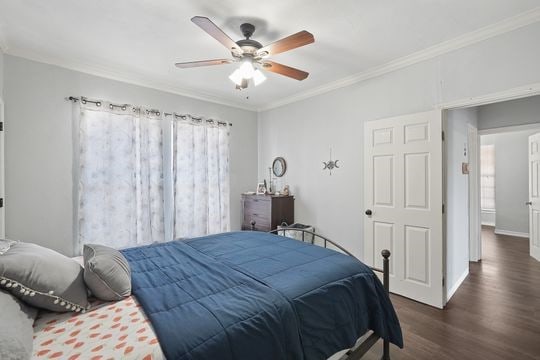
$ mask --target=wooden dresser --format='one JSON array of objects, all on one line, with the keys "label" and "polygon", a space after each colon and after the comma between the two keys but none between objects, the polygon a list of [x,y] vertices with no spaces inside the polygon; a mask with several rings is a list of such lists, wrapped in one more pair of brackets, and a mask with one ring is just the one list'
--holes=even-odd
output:
[{"label": "wooden dresser", "polygon": [[294,196],[253,195],[248,195],[242,194],[242,203],[243,215],[242,230],[252,230],[252,222],[254,222],[254,230],[261,231],[269,231],[277,228],[277,226],[284,222],[290,225],[294,222]]}]

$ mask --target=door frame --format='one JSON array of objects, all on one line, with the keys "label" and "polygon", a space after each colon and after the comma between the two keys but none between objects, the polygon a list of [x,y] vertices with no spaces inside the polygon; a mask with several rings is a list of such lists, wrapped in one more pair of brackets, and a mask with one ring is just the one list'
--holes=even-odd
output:
[{"label": "door frame", "polygon": [[[446,134],[447,112],[451,110],[464,109],[474,107],[535,96],[540,94],[540,83],[534,83],[526,85],[508,89],[501,91],[472,97],[468,97],[449,102],[442,103],[434,107],[443,111],[443,128]],[[447,269],[447,236],[446,232],[447,216],[447,210],[442,214],[443,218],[443,269],[444,279],[448,278]],[[446,171],[447,165],[447,141],[443,141],[443,204],[446,208],[447,200],[447,175]],[[480,260],[482,255],[481,238],[481,231],[478,231],[478,235],[471,239],[471,232],[469,227],[469,256],[471,257],[471,247],[477,249],[478,260]],[[481,209],[480,202],[478,199],[478,205],[474,212],[473,217],[469,211],[469,226],[477,226],[481,228]],[[476,166],[480,165],[479,157],[480,143],[480,135],[491,133],[502,128],[496,129],[478,130],[478,137],[476,143],[478,147],[477,151]],[[473,197],[480,199],[480,177],[478,172],[478,179],[477,186],[474,187],[475,193],[469,193],[469,200]],[[447,303],[447,289],[448,285],[446,279],[443,286],[443,291],[444,307]],[[469,159],[470,167],[474,166]],[[469,192],[472,187],[469,186]]]},{"label": "door frame", "polygon": [[[506,126],[490,129],[478,130],[478,148],[480,148],[480,140],[481,136],[486,135],[498,134],[519,131],[536,130],[540,131],[540,123],[536,124],[530,124],[518,125]],[[476,247],[480,256],[478,260],[481,260],[482,248],[481,235],[480,231],[478,238],[469,238],[470,247]],[[476,216],[479,222],[480,227],[481,225],[481,207],[479,206],[476,214],[470,214],[470,222],[472,217]],[[469,189],[475,193],[469,195],[472,196],[480,196],[480,183],[475,187]],[[478,167],[481,163],[478,156]],[[517,236],[516,233],[512,235]]]},{"label": "door frame", "polygon": [[469,182],[468,186],[469,196],[469,261],[473,262],[477,262],[482,259],[481,228],[481,197],[480,191],[481,187],[480,166],[480,137],[479,130],[469,124],[468,127],[468,152],[469,174]]}]

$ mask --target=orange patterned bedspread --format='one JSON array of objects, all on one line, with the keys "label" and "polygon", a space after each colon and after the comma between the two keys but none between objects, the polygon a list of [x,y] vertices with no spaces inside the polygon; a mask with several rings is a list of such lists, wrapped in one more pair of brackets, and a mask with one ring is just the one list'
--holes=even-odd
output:
[{"label": "orange patterned bedspread", "polygon": [[33,359],[67,359],[71,360],[80,359],[100,360],[111,359],[129,359],[160,360],[165,359],[153,329],[143,310],[134,297],[129,297],[121,301],[113,302],[92,301],[92,309],[84,313],[63,313],[41,312],[35,322],[34,327],[34,340]]}]

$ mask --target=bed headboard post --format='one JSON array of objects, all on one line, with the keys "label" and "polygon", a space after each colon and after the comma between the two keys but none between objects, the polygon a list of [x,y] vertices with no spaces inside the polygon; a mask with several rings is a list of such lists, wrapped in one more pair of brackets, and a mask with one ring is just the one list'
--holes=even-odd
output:
[{"label": "bed headboard post", "polygon": [[381,255],[383,256],[383,284],[386,291],[389,292],[389,258],[391,254],[389,250],[385,249],[381,251]]}]

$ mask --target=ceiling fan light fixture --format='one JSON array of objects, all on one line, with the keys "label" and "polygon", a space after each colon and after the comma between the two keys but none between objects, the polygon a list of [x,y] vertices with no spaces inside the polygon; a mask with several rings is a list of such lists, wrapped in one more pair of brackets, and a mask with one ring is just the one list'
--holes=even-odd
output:
[{"label": "ceiling fan light fixture", "polygon": [[242,78],[246,79],[250,79],[253,77],[255,70],[251,61],[249,60],[245,60],[240,67],[239,70],[242,77]]},{"label": "ceiling fan light fixture", "polygon": [[239,69],[236,69],[229,77],[230,80],[237,85],[240,86],[242,83],[243,78],[241,73]]},{"label": "ceiling fan light fixture", "polygon": [[254,72],[253,77],[254,85],[257,86],[264,82],[266,80],[266,76],[258,69],[257,68]]}]

